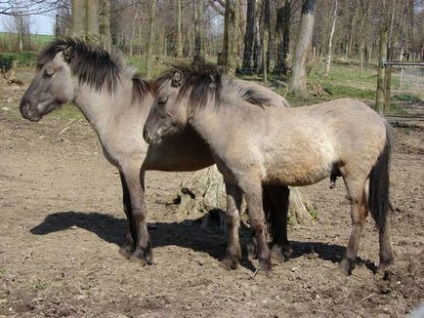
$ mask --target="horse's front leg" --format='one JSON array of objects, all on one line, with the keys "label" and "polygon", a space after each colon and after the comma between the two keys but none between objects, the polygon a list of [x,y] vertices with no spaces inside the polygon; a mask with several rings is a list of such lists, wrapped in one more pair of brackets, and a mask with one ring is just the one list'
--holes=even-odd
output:
[{"label": "horse's front leg", "polygon": [[128,255],[132,261],[136,261],[142,263],[143,265],[148,264],[152,264],[152,248],[147,226],[147,211],[145,199],[144,180],[144,170],[140,170],[140,165],[136,165],[134,168],[128,167],[123,170],[130,200],[131,212],[131,216],[128,222],[132,240],[133,239],[132,254]]},{"label": "horse's front leg", "polygon": [[126,215],[128,228],[127,229],[126,241],[124,245],[120,248],[120,253],[126,257],[129,258],[134,251],[134,243],[137,239],[137,232],[134,220],[131,204],[131,200],[127,184],[124,173],[121,171],[119,171],[122,189],[123,208]]},{"label": "horse's front leg", "polygon": [[259,263],[259,269],[263,270],[267,272],[271,269],[271,256],[269,248],[267,242],[267,228],[265,220],[265,215],[263,210],[262,199],[262,188],[260,182],[253,183],[252,180],[247,180],[246,186],[242,182],[239,186],[246,190],[244,192],[251,226],[255,233],[255,237],[257,242],[258,255]]},{"label": "horse's front leg", "polygon": [[240,217],[240,213],[242,197],[242,193],[239,187],[226,183],[227,202],[226,219],[228,230],[228,244],[225,258],[223,259],[222,264],[225,268],[230,269],[235,269],[238,267],[241,257],[241,250],[239,236]]},{"label": "horse's front leg", "polygon": [[342,260],[339,265],[339,267],[345,275],[350,275],[355,265],[358,251],[360,238],[363,226],[366,218],[368,214],[368,208],[366,202],[365,193],[358,197],[350,195],[351,199],[351,210],[352,226],[352,230],[344,258]]}]

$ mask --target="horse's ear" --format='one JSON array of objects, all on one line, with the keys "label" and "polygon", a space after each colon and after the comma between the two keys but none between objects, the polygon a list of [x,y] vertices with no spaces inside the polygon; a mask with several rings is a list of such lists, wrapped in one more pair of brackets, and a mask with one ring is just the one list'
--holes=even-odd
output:
[{"label": "horse's ear", "polygon": [[73,56],[73,51],[74,53],[73,47],[67,47],[67,48],[63,50],[63,55],[65,59],[66,62],[70,62]]},{"label": "horse's ear", "polygon": [[181,73],[178,71],[176,71],[173,76],[172,79],[172,86],[175,87],[179,87],[181,85],[182,77]]}]

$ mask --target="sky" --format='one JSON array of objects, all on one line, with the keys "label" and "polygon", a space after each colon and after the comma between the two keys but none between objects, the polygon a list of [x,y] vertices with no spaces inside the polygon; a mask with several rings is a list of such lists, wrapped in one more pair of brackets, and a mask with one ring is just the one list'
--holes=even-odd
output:
[{"label": "sky", "polygon": [[[32,34],[45,34],[52,35],[54,30],[54,20],[52,16],[48,15],[32,15],[30,18],[30,30]],[[1,17],[0,22],[0,31],[8,31],[5,25],[7,24],[7,19],[11,18],[7,16],[0,16]]]}]

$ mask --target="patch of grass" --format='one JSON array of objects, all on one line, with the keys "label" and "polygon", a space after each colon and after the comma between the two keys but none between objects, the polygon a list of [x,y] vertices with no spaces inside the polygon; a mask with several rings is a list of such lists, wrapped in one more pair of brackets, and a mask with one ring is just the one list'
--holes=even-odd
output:
[{"label": "patch of grass", "polygon": [[313,220],[317,220],[318,218],[318,212],[315,208],[311,207],[312,208],[308,208],[307,210],[309,214],[313,219]]},{"label": "patch of grass", "polygon": [[392,98],[396,100],[405,102],[418,103],[422,101],[422,99],[420,96],[408,93],[404,93],[400,94],[394,94]]},{"label": "patch of grass", "polygon": [[33,280],[32,279],[30,287],[33,292],[37,292],[38,291],[46,288],[47,284],[42,279],[38,278]]},{"label": "patch of grass", "polygon": [[0,278],[3,278],[6,274],[6,270],[4,269],[0,269]]},{"label": "patch of grass", "polygon": [[372,89],[366,89],[356,88],[351,86],[337,85],[326,84],[322,86],[324,90],[325,91],[332,97],[342,98],[343,97],[348,97],[362,99],[374,100],[376,92]]},{"label": "patch of grass", "polygon": [[72,104],[67,104],[52,112],[51,114],[47,115],[48,116],[52,118],[63,119],[82,119],[86,118],[84,116],[78,108]]}]

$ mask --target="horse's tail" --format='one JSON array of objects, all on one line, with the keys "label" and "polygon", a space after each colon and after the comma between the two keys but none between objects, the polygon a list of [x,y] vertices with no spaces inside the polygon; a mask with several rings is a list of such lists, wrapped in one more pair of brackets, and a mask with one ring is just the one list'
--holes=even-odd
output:
[{"label": "horse's tail", "polygon": [[390,202],[389,193],[389,184],[390,182],[389,173],[392,142],[391,128],[387,122],[385,122],[386,134],[386,140],[384,148],[371,171],[369,178],[369,195],[368,204],[371,214],[375,221],[379,231],[384,231],[386,226],[386,221],[389,210],[392,210],[392,206]]}]

